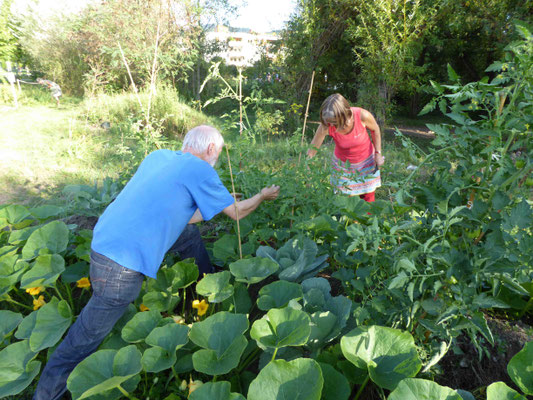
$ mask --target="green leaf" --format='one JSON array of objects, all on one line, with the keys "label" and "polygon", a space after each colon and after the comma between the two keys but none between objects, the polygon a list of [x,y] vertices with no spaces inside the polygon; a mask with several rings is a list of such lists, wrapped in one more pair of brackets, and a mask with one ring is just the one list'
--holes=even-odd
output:
[{"label": "green leaf", "polygon": [[64,212],[64,209],[60,207],[51,205],[42,205],[29,210],[32,216],[39,220],[45,220],[52,217],[56,217]]},{"label": "green leaf", "polygon": [[233,262],[228,266],[236,281],[250,284],[254,284],[260,282],[277,271],[279,268],[278,264],[270,259],[259,257],[254,257],[256,258],[244,259]]},{"label": "green leaf", "polygon": [[30,265],[26,262],[19,260],[19,256],[17,255],[6,254],[6,255],[0,257],[0,296],[10,291],[12,286],[16,284],[21,276],[26,270]]},{"label": "green leaf", "polygon": [[175,274],[174,279],[172,283],[174,290],[188,287],[193,283],[197,281],[199,275],[199,271],[197,266],[192,259],[189,259],[178,262],[171,267]]},{"label": "green leaf", "polygon": [[172,323],[153,329],[145,340],[146,343],[153,346],[145,351],[142,357],[141,362],[145,371],[150,372],[159,372],[173,366],[177,362],[176,351],[188,342],[188,334],[189,330],[188,326]]},{"label": "green leaf", "polygon": [[224,311],[229,311],[240,314],[248,314],[252,307],[252,303],[249,292],[245,284],[237,282],[234,286],[234,295],[224,301],[222,305]]},{"label": "green leaf", "polygon": [[19,324],[14,336],[19,339],[29,339],[34,328],[36,323],[37,314],[38,310],[32,312],[26,316],[24,318]]},{"label": "green leaf", "polygon": [[533,342],[526,343],[523,349],[515,355],[513,357],[508,364],[507,369],[509,375],[515,384],[527,395],[533,395]]},{"label": "green leaf", "polygon": [[390,393],[388,400],[462,400],[461,396],[454,390],[448,387],[441,386],[432,381],[421,379],[407,378],[399,382],[395,390]]},{"label": "green leaf", "polygon": [[322,373],[324,381],[324,386],[322,392],[321,400],[348,400],[351,390],[349,383],[347,379],[344,375],[328,364],[323,363],[319,363]]},{"label": "green leaf", "polygon": [[282,360],[276,360],[271,362],[259,372],[258,376],[254,379],[250,385],[247,398],[250,400],[280,400],[284,399],[299,400],[320,400],[324,381],[321,369],[318,363],[311,359],[298,358],[289,362]]},{"label": "green leaf", "polygon": [[258,344],[261,348],[279,348],[287,346],[298,346],[305,345],[309,338],[311,331],[309,315],[305,312],[297,310],[288,307],[281,309],[270,309],[262,319],[255,321],[251,328],[250,335]]},{"label": "green leaf", "polygon": [[22,314],[13,312],[8,310],[0,310],[0,339],[2,339],[8,334],[12,332],[20,323],[23,319]]},{"label": "green leaf", "polygon": [[343,355],[358,368],[367,369],[373,382],[386,389],[394,390],[402,379],[415,376],[421,367],[413,337],[409,333],[387,327],[375,326],[363,326],[353,330],[341,338],[341,347]]},{"label": "green leaf", "polygon": [[233,260],[238,258],[238,240],[236,236],[227,234],[214,242],[213,247],[213,253],[214,257],[220,260],[225,263],[229,260]]},{"label": "green leaf", "polygon": [[230,393],[231,389],[231,385],[230,382],[224,381],[218,382],[208,382],[202,385],[188,396],[189,400],[246,400],[241,394],[235,393]]},{"label": "green leaf", "polygon": [[259,292],[259,297],[257,301],[257,305],[260,310],[267,311],[273,308],[282,308],[286,306],[290,300],[294,299],[297,300],[301,299],[303,295],[301,285],[296,283],[280,280],[281,281],[276,281],[261,288]]},{"label": "green leaf", "polygon": [[142,303],[148,308],[153,311],[163,312],[164,311],[172,311],[180,299],[180,296],[174,296],[167,292],[155,291],[150,291],[144,295],[142,299]]},{"label": "green leaf", "polygon": [[133,344],[117,351],[113,350],[101,350],[94,353],[77,365],[70,375],[67,381],[67,386],[71,393],[74,400],[79,400],[98,395],[105,395],[105,399],[114,400],[122,397],[122,394],[116,388],[120,385],[127,391],[133,391],[140,379],[137,375],[142,370],[141,361],[141,353]]},{"label": "green leaf", "polygon": [[422,116],[434,110],[436,105],[436,101],[432,100],[430,102],[425,105],[419,113],[418,116]]},{"label": "green leaf", "polygon": [[151,333],[154,328],[156,328],[162,319],[162,317],[160,313],[156,311],[146,311],[144,312],[139,312],[133,316],[131,320],[126,323],[121,333],[123,340],[130,343],[137,343],[142,341]]},{"label": "green leaf", "polygon": [[526,400],[526,398],[518,393],[513,389],[509,387],[503,382],[495,382],[487,387],[487,400]]},{"label": "green leaf", "polygon": [[0,397],[13,396],[18,394],[24,390],[33,380],[40,370],[41,362],[31,360],[36,356],[35,352],[31,351],[28,340],[25,340],[11,344],[0,351]]},{"label": "green leaf", "polygon": [[89,277],[90,269],[90,264],[84,261],[80,261],[70,265],[66,266],[64,271],[61,274],[61,278],[62,282],[67,283],[73,283],[79,280],[84,277]]},{"label": "green leaf", "polygon": [[401,288],[407,283],[408,283],[410,278],[408,277],[404,271],[402,271],[392,279],[389,284],[388,287],[389,290]]},{"label": "green leaf", "polygon": [[314,349],[318,349],[324,346],[330,336],[336,336],[331,334],[336,330],[337,318],[332,312],[326,311],[328,312],[316,312],[311,315],[311,333],[309,337],[307,345]]},{"label": "green leaf", "polygon": [[34,231],[40,227],[40,226],[36,225],[38,226],[30,226],[25,228],[12,231],[10,235],[9,236],[8,243],[14,245],[20,245],[28,239]]},{"label": "green leaf", "polygon": [[152,346],[158,346],[170,351],[175,351],[187,343],[188,340],[189,326],[173,323],[169,323],[169,324],[153,329],[151,333],[146,337],[145,342]]},{"label": "green leaf", "polygon": [[25,273],[21,278],[21,288],[24,289],[42,286],[53,286],[60,275],[65,269],[65,262],[62,256],[55,254],[49,254],[47,255],[41,255],[37,257],[30,270]]},{"label": "green leaf", "polygon": [[470,320],[471,322],[476,328],[487,340],[491,345],[494,345],[494,339],[491,331],[488,325],[484,315],[482,312],[476,312],[474,314]]},{"label": "green leaf", "polygon": [[37,311],[35,321],[35,325],[32,330],[29,339],[30,349],[36,353],[46,348],[54,346],[61,338],[70,325],[72,320],[72,315],[70,307],[64,299],[60,301],[54,297],[50,302],[46,304]]},{"label": "green leaf", "polygon": [[449,80],[453,82],[457,82],[459,80],[459,76],[458,75],[455,71],[450,64],[447,64],[447,68],[448,76]]},{"label": "green leaf", "polygon": [[248,320],[246,316],[242,314],[235,314],[223,311],[215,314],[203,321],[199,322],[193,324],[189,336],[192,342],[203,348],[203,349],[194,353],[192,359],[195,370],[210,375],[220,375],[228,373],[238,365],[241,356],[246,347],[248,342],[243,334],[248,328]]},{"label": "green leaf", "polygon": [[331,287],[329,283],[326,279],[322,278],[310,278],[303,281],[301,285],[303,290],[304,294],[308,293],[310,290],[315,289],[321,292],[325,302],[331,298]]},{"label": "green leaf", "polygon": [[0,219],[4,219],[11,225],[15,225],[19,224],[28,217],[31,215],[27,208],[21,205],[9,205],[0,209]]},{"label": "green leaf", "polygon": [[60,221],[53,221],[34,231],[28,239],[22,251],[22,257],[25,259],[30,259],[36,257],[41,249],[48,249],[50,253],[60,253],[66,249],[68,244],[69,232],[68,228],[64,222]]},{"label": "green leaf", "polygon": [[209,303],[218,303],[223,301],[232,295],[234,291],[234,287],[230,284],[231,274],[229,271],[223,271],[218,273],[208,274],[199,281],[196,287],[197,293],[208,298]]}]

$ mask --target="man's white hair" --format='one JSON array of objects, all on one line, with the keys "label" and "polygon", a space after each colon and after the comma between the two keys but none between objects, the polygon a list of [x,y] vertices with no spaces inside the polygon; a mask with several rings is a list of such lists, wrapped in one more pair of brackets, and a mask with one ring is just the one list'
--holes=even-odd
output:
[{"label": "man's white hair", "polygon": [[207,150],[210,143],[214,143],[217,149],[219,149],[224,145],[224,140],[222,136],[219,131],[215,128],[211,126],[205,125],[201,125],[191,129],[186,135],[183,141],[182,150],[189,149],[199,153],[203,153]]}]

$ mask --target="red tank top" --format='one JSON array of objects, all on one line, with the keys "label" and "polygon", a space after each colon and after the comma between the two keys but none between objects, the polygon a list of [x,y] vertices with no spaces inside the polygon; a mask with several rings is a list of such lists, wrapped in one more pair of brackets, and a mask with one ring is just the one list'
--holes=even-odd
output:
[{"label": "red tank top", "polygon": [[360,119],[361,108],[355,107],[351,108],[353,114],[354,124],[353,130],[343,136],[343,134],[339,134],[334,126],[329,126],[328,132],[335,142],[335,148],[334,153],[337,158],[344,162],[348,160],[351,163],[358,163],[367,159],[370,155],[374,153],[374,146],[367,132]]}]

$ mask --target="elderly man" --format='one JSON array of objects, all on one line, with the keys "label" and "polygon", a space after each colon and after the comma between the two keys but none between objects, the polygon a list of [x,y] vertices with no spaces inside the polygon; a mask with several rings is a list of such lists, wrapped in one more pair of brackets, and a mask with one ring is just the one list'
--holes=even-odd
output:
[{"label": "elderly man", "polygon": [[128,305],[137,298],[145,275],[154,278],[167,251],[173,247],[186,256],[194,255],[200,261],[200,272],[212,272],[198,232],[187,228],[187,224],[209,219],[222,212],[234,219],[244,217],[257,208],[262,201],[278,198],[279,186],[266,187],[253,197],[236,203],[213,169],[223,147],[223,138],[215,128],[208,126],[198,126],[187,133],[184,139],[182,151],[156,150],[145,158],[134,175],[115,200],[105,210],[94,229],[92,245],[90,272],[93,290],[93,295],[69,330],[68,334],[56,350],[43,371],[33,399],[38,400],[58,400],[66,390],[67,378],[76,365],[96,350],[102,341],[125,311]]}]

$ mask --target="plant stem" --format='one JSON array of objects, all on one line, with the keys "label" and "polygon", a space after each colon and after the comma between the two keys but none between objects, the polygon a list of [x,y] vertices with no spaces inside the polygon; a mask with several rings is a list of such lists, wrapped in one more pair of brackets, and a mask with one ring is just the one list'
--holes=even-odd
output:
[{"label": "plant stem", "polygon": [[369,380],[369,375],[367,375],[367,376],[362,384],[358,390],[353,400],[358,400],[363,391],[367,384]]},{"label": "plant stem", "polygon": [[120,386],[122,385],[118,385],[117,388],[121,393],[129,399],[132,400],[138,400],[133,396],[128,393],[125,389]]},{"label": "plant stem", "polygon": [[64,299],[59,290],[57,286],[57,282],[55,282],[53,287],[54,287],[55,290],[61,300],[65,300]]},{"label": "plant stem", "polygon": [[238,239],[238,243],[240,259],[242,259],[242,251],[241,236],[240,231],[239,214],[237,205],[237,201],[234,182],[230,157],[228,147],[226,146],[226,150],[229,168],[232,187],[233,194],[235,203],[234,202],[235,207],[236,217],[237,227]]},{"label": "plant stem", "polygon": [[278,348],[276,348],[273,354],[271,361],[274,361],[278,350]]},{"label": "plant stem", "polygon": [[260,350],[261,349],[257,348],[251,353],[250,354],[246,359],[237,370],[237,371],[239,374],[253,361]]},{"label": "plant stem", "polygon": [[64,283],[64,285],[66,289],[68,300],[69,303],[72,311],[75,313],[74,303],[73,301],[71,289],[70,284],[66,283]]},{"label": "plant stem", "polygon": [[33,308],[24,304],[18,302],[10,298],[5,300],[9,302],[10,302],[19,306],[33,311]]}]

